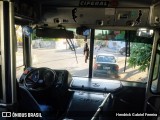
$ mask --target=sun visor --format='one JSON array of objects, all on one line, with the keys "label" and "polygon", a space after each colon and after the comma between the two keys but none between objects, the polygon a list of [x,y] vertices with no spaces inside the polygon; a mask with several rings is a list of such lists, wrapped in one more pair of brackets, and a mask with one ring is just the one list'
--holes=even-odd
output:
[{"label": "sun visor", "polygon": [[56,29],[46,28],[42,28],[40,29],[36,29],[36,36],[39,37],[54,38],[64,38],[73,39],[74,37],[73,31],[69,31],[64,29]]}]

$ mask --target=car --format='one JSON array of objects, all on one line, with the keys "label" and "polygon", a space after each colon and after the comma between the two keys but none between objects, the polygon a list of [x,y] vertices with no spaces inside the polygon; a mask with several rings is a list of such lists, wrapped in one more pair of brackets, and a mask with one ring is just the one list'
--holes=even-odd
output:
[{"label": "car", "polygon": [[93,76],[96,77],[101,77],[114,78],[118,78],[119,76],[118,74],[119,68],[118,64],[116,62],[116,57],[114,55],[110,54],[104,54],[106,53],[102,54],[102,52],[100,55],[100,53],[96,55],[93,68]]},{"label": "car", "polygon": [[[122,55],[125,55],[126,49],[126,47],[122,47],[119,49],[119,53]],[[129,52],[129,47],[127,47],[127,52]]]}]

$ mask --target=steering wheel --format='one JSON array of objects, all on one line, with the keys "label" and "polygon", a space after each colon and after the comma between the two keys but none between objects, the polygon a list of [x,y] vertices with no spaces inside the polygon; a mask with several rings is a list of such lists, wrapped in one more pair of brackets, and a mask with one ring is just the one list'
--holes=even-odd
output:
[{"label": "steering wheel", "polygon": [[37,68],[33,70],[29,73],[28,73],[24,79],[24,86],[28,88],[30,90],[43,90],[48,88],[52,86],[56,81],[56,72],[53,70],[49,68]]}]

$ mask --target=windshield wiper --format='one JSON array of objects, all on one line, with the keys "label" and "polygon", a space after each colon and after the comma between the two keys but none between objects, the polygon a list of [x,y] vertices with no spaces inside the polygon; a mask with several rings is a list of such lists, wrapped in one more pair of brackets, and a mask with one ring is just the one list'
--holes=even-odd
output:
[{"label": "windshield wiper", "polygon": [[78,64],[78,61],[76,51],[75,47],[71,39],[67,39],[66,37],[66,40],[71,50],[74,51],[76,60]]}]

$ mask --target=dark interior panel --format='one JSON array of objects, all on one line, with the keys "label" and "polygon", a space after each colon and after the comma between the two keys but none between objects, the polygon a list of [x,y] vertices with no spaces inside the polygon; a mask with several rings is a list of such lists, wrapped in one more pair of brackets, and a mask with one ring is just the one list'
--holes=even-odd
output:
[{"label": "dark interior panel", "polygon": [[121,82],[116,80],[107,80],[97,79],[83,78],[77,77],[73,77],[73,79],[70,86],[72,88],[70,89],[81,90],[91,91],[98,92],[115,92],[122,88]]},{"label": "dark interior panel", "polygon": [[[112,94],[112,99],[110,99],[111,102],[109,103],[110,107],[104,108],[101,115],[100,114],[100,118],[106,120],[106,119],[113,120],[117,118],[116,115],[116,113],[130,113],[143,112],[145,98],[146,84],[144,83],[133,82],[121,81],[103,80],[97,79],[79,78],[73,78],[73,80],[71,84],[71,89],[73,88],[74,90],[77,89],[87,92],[88,91],[92,91],[93,93],[91,94],[96,94],[96,92],[103,93],[105,92],[104,88],[108,88],[106,92],[111,92]],[[96,80],[97,83],[95,84],[100,85],[95,87],[94,88],[93,84]],[[124,120],[123,116],[118,119],[123,120]],[[141,117],[137,117],[136,120],[139,120],[140,118]],[[71,99],[75,102],[74,100],[75,98]],[[128,117],[125,117],[125,119],[128,119]],[[79,104],[78,101],[77,104]]]},{"label": "dark interior panel", "polygon": [[[118,117],[116,117],[116,113],[130,113],[143,112],[145,98],[146,84],[146,83],[131,82],[114,80],[98,79],[87,78],[77,77],[71,77],[69,73],[67,71],[63,70],[55,70],[56,74],[56,79],[55,84],[51,87],[47,89],[38,91],[30,90],[30,92],[41,106],[47,106],[54,108],[57,112],[58,110],[58,117],[62,116],[69,119],[82,120],[90,120],[96,112],[99,107],[105,99],[108,94],[111,93],[110,97],[109,98],[105,103],[104,107],[103,108],[98,116],[101,120],[114,120]],[[35,68],[27,68],[27,71],[25,71],[20,80],[22,83],[25,78],[26,75],[34,69]],[[126,118],[120,117],[119,120],[126,120],[130,117],[124,117]],[[139,117],[135,119],[139,120]],[[44,69],[46,68],[42,68],[40,69]]]},{"label": "dark interior panel", "polygon": [[159,115],[160,113],[159,111],[160,107],[160,101],[159,103],[160,99],[160,96],[159,95],[155,95],[155,96],[150,97],[147,102],[146,105],[146,111],[145,112],[151,115],[146,115],[145,120],[157,120],[157,115]]},{"label": "dark interior panel", "polygon": [[[75,91],[73,95],[72,99],[70,103],[70,105],[67,112],[66,118],[78,120],[90,120],[93,116],[107,95],[107,93],[105,94],[99,93],[95,93],[80,91]],[[105,111],[108,110],[109,110],[109,108],[111,104],[108,105],[104,107]],[[111,99],[110,97],[109,99],[107,102],[111,101],[110,99]]]},{"label": "dark interior panel", "polygon": [[36,2],[32,0],[15,0],[14,8],[15,12],[15,23],[19,25],[29,25],[31,23],[38,23],[40,19],[40,3],[38,2]]}]

